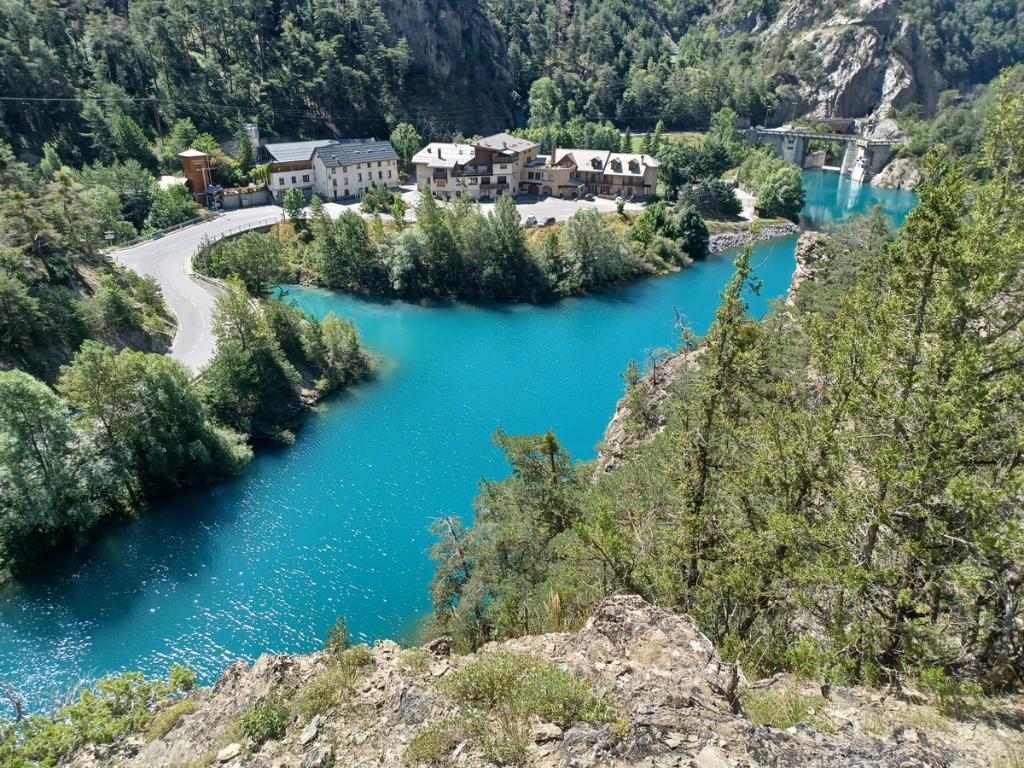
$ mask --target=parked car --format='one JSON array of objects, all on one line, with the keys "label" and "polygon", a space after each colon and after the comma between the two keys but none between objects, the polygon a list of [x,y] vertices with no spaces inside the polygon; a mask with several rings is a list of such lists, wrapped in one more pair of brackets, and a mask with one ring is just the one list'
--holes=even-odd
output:
[{"label": "parked car", "polygon": [[546,226],[554,224],[556,220],[554,216],[548,216],[550,217],[545,217],[540,220],[538,226]]},{"label": "parked car", "polygon": [[422,198],[416,198],[413,202],[413,207],[417,209],[421,207],[422,203]]},{"label": "parked car", "polygon": [[536,217],[531,215],[525,218],[524,223],[525,226],[536,226],[538,222]]},{"label": "parked car", "polygon": [[624,199],[622,195],[620,193],[615,199],[615,204],[618,205],[623,203]]},{"label": "parked car", "polygon": [[587,193],[584,197],[586,201],[593,201],[595,200],[595,196],[591,193]]}]

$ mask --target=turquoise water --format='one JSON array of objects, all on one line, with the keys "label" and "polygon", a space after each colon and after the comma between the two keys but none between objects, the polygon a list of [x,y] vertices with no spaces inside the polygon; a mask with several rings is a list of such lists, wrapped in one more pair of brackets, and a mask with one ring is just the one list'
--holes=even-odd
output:
[{"label": "turquoise water", "polygon": [[[294,447],[262,451],[241,477],[216,487],[180,493],[128,525],[114,527],[82,553],[43,564],[32,579],[0,592],[0,679],[13,682],[39,710],[74,681],[128,668],[161,674],[175,660],[193,666],[208,683],[237,657],[252,659],[264,652],[301,652],[316,648],[337,614],[344,614],[353,633],[366,640],[411,634],[419,617],[429,610],[431,519],[444,514],[468,515],[481,476],[503,476],[508,469],[489,438],[498,425],[513,433],[552,430],[577,457],[589,460],[622,391],[621,373],[629,360],[675,344],[677,310],[698,333],[706,330],[731,271],[731,254],[722,254],[669,277],[647,280],[600,296],[566,300],[550,306],[427,306],[370,300],[318,290],[293,288],[290,295],[306,310],[321,317],[331,310],[356,320],[366,343],[381,359],[375,377],[308,414]],[[898,223],[916,200],[912,194],[868,189],[822,173],[808,174],[808,213],[821,222],[881,203]],[[784,294],[794,267],[794,237],[758,246],[754,262],[764,288],[750,303],[755,316],[765,312],[767,299]]]}]

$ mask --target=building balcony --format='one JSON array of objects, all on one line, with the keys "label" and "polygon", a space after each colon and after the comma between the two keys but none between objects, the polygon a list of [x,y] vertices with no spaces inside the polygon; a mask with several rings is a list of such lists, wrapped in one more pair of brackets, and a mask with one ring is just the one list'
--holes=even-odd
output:
[{"label": "building balcony", "polygon": [[493,166],[468,166],[457,167],[453,171],[453,176],[461,177],[462,176],[472,176],[493,175]]}]

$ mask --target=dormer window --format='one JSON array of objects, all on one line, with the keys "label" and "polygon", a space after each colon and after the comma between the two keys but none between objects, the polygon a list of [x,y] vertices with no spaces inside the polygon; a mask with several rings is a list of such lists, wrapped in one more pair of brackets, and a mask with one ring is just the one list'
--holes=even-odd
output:
[{"label": "dormer window", "polygon": [[636,160],[631,160],[629,163],[629,171],[632,173],[639,173],[639,162]]}]

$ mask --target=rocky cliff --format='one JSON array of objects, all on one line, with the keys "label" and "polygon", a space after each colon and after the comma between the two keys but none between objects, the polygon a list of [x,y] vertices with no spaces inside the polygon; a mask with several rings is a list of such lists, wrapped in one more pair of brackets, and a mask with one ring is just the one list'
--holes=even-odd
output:
[{"label": "rocky cliff", "polygon": [[[444,680],[492,653],[535,657],[568,673],[600,696],[613,722],[569,721],[561,725],[532,716],[522,724],[523,748],[514,763],[539,768],[602,766],[745,768],[776,766],[980,766],[1005,746],[993,729],[981,726],[972,734],[954,722],[946,732],[921,726],[935,720],[934,709],[879,692],[816,686],[781,677],[749,685],[735,666],[726,663],[690,617],[654,607],[635,595],[608,598],[579,632],[526,637],[488,646],[475,656],[452,657],[445,642],[406,652],[390,641],[378,642],[366,656],[363,673],[330,707],[310,717],[290,708],[283,735],[260,744],[239,736],[238,720],[268,702],[298,700],[331,669],[329,654],[262,657],[252,666],[236,662],[214,686],[197,692],[189,709],[167,732],[150,741],[138,735],[111,746],[81,751],[65,764],[79,768],[106,766],[162,767],[212,765],[227,768],[298,768],[417,765],[410,744],[423,756],[424,733],[438,733],[438,725],[469,715],[467,705],[439,692]],[[430,764],[473,767],[495,764],[479,741],[461,737],[434,745]],[[782,729],[756,723],[777,718],[773,705],[801,705],[801,722]],[[994,748],[986,754],[986,738]]]},{"label": "rocky cliff", "polygon": [[769,37],[792,36],[791,49],[802,51],[808,62],[813,62],[813,72],[792,85],[795,101],[791,106],[794,114],[812,118],[886,116],[893,110],[918,102],[927,114],[934,109],[942,82],[915,29],[899,15],[898,0],[865,0],[847,5],[840,10],[830,10],[830,5],[797,0],[786,5],[774,21],[759,32]]},{"label": "rocky cliff", "polygon": [[913,159],[900,158],[893,161],[871,179],[870,184],[875,187],[914,190],[922,181],[922,173]]},{"label": "rocky cliff", "polygon": [[[423,128],[432,129],[442,134],[454,131],[498,131],[514,124],[511,77],[503,35],[478,0],[383,0],[381,6],[395,34],[407,40],[412,57],[408,88],[413,112],[431,116],[421,120]],[[447,112],[439,113],[438,104],[449,105]]]}]

